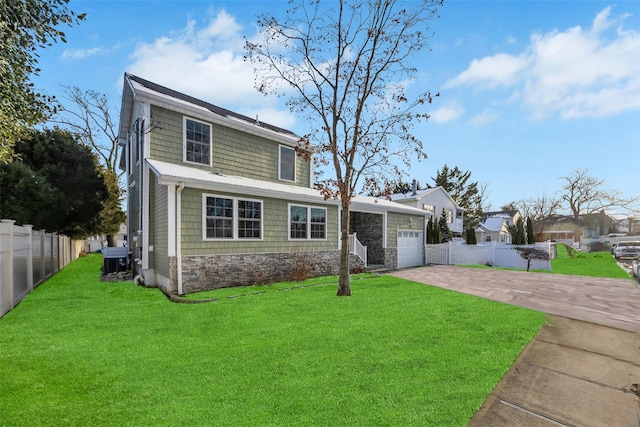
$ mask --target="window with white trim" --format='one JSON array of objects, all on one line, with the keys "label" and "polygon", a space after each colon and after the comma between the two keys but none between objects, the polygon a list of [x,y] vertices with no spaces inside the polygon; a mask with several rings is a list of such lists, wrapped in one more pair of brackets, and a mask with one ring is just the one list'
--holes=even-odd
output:
[{"label": "window with white trim", "polygon": [[309,239],[318,240],[322,240],[326,239],[326,224],[327,226],[326,216],[327,212],[325,208],[320,208],[307,206],[293,205],[289,205],[289,237],[293,240],[305,240]]},{"label": "window with white trim", "polygon": [[222,196],[203,194],[204,215],[203,213],[203,236],[204,240],[219,240],[217,239],[240,240],[249,239],[260,240],[262,237],[262,218],[263,214],[262,210],[263,206],[262,201],[258,200],[251,200],[239,199]]},{"label": "window with white trim", "polygon": [[262,202],[249,200],[237,200],[238,228],[238,239],[261,239],[262,217]]},{"label": "window with white trim", "polygon": [[279,148],[279,179],[281,180],[294,182],[296,174],[296,153],[294,149],[280,145]]},{"label": "window with white trim", "polygon": [[443,210],[446,218],[446,222],[448,223],[452,223],[453,221],[453,214],[452,210],[444,208]]},{"label": "window with white trim", "polygon": [[184,131],[184,161],[187,162],[207,165],[211,165],[211,125],[191,119],[185,117],[183,125]]},{"label": "window with white trim", "polygon": [[423,204],[423,210],[424,210],[433,214],[435,214],[435,206],[433,205],[427,204]]}]

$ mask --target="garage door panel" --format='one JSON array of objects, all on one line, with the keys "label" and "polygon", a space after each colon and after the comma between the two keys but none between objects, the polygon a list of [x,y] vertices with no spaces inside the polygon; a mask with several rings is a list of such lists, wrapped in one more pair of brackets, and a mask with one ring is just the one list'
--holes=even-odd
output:
[{"label": "garage door panel", "polygon": [[416,266],[423,265],[423,232],[416,230],[404,230],[398,231],[397,248],[397,267],[400,268],[412,267]]}]

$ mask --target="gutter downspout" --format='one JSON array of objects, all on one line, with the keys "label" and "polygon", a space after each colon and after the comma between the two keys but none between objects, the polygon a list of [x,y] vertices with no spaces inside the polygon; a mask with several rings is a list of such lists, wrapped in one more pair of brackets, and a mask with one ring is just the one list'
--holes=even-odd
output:
[{"label": "gutter downspout", "polygon": [[178,295],[184,295],[183,288],[182,268],[181,251],[181,193],[184,188],[184,182],[180,181],[177,189],[176,208],[176,248],[177,270],[177,275]]}]

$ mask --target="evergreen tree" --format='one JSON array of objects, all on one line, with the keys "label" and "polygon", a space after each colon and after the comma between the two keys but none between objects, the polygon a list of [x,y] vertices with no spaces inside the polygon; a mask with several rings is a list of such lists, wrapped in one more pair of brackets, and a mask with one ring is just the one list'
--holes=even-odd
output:
[{"label": "evergreen tree", "polygon": [[526,229],[527,243],[530,244],[535,244],[536,240],[536,236],[535,234],[533,221],[531,217],[527,217],[527,225]]},{"label": "evergreen tree", "polygon": [[515,225],[509,227],[509,231],[511,235],[512,239],[512,244],[517,245],[527,244],[527,241],[525,233],[524,222],[522,218],[519,218]]},{"label": "evergreen tree", "polygon": [[457,204],[465,210],[464,223],[465,228],[470,225],[474,226],[478,224],[482,216],[482,209],[483,201],[478,186],[478,182],[470,182],[471,171],[462,171],[457,166],[451,169],[445,164],[442,169],[437,171],[436,177],[431,177],[434,182],[434,187],[441,186],[452,198]]},{"label": "evergreen tree", "polygon": [[[35,229],[45,229],[52,232],[58,232],[77,239],[101,233],[100,219],[103,203],[108,198],[108,191],[104,177],[104,171],[89,148],[77,142],[69,132],[55,129],[34,132],[32,138],[17,143],[14,148],[20,159],[13,162],[22,162],[26,168],[21,173],[23,177],[33,170],[33,193],[18,194],[11,186],[11,181],[0,181],[0,196],[4,198],[8,194],[12,194],[12,212],[3,201],[3,216],[14,217],[21,222],[32,224]],[[46,189],[50,194],[32,199],[30,195],[42,195]],[[37,213],[38,209],[46,214]]]},{"label": "evergreen tree", "polygon": [[443,208],[439,221],[438,226],[440,234],[440,240],[442,243],[447,242],[452,240],[452,234],[448,226],[446,211]]},{"label": "evergreen tree", "polygon": [[473,245],[477,244],[477,239],[474,228],[470,226],[465,229],[465,239],[467,244]]},{"label": "evergreen tree", "polygon": [[115,236],[119,231],[120,227],[126,220],[126,215],[122,209],[121,203],[124,196],[124,191],[119,185],[118,175],[112,170],[106,169],[103,174],[104,181],[106,186],[108,197],[102,203],[102,210],[100,213],[100,234],[106,234],[108,239],[108,246],[115,247],[116,243]]},{"label": "evergreen tree", "polygon": [[438,223],[431,218],[430,218],[427,224],[427,244],[437,244],[441,243],[440,230]]}]

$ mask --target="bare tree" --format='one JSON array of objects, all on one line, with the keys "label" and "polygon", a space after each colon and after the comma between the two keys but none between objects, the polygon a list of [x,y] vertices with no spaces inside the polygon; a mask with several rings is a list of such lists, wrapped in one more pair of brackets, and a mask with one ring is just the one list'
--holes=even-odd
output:
[{"label": "bare tree", "polygon": [[86,145],[97,155],[105,169],[104,178],[107,185],[109,196],[107,200],[103,202],[103,209],[100,216],[103,231],[107,236],[109,246],[116,246],[115,235],[119,230],[121,224],[126,220],[126,215],[121,206],[124,196],[124,190],[120,183],[120,179],[124,171],[118,171],[118,130],[113,118],[118,116],[118,112],[111,109],[107,95],[91,90],[82,90],[77,87],[66,87],[64,97],[71,102],[72,107],[63,108],[60,113],[51,121],[62,125]]},{"label": "bare tree", "polygon": [[118,112],[110,107],[107,95],[91,90],[83,90],[78,87],[65,86],[64,97],[71,102],[72,107],[64,107],[52,121],[62,125],[75,135],[84,143],[93,149],[107,170],[114,172],[121,176],[123,171],[118,172],[118,130],[113,118],[118,116]]},{"label": "bare tree", "polygon": [[517,204],[518,208],[523,216],[531,219],[539,224],[543,224],[545,219],[555,215],[562,208],[562,203],[560,199],[553,197],[549,197],[544,194],[537,197],[524,200],[520,200]]},{"label": "bare tree", "polygon": [[480,184],[479,191],[479,203],[481,203],[473,208],[478,209],[484,212],[488,212],[491,211],[491,204],[489,200],[489,197],[491,193],[489,189],[489,181],[484,183]]},{"label": "bare tree", "polygon": [[619,207],[627,209],[633,209],[633,205],[639,201],[640,197],[625,198],[621,197],[621,193],[615,190],[603,188],[605,182],[604,179],[598,179],[589,175],[590,169],[577,169],[570,176],[560,177],[564,181],[564,185],[559,193],[560,199],[567,203],[575,221],[578,222],[581,215],[594,213],[609,208]]},{"label": "bare tree", "polygon": [[409,168],[409,160],[426,158],[421,141],[409,132],[416,120],[428,119],[428,113],[416,110],[432,100],[431,92],[425,91],[410,99],[407,90],[418,70],[411,66],[411,59],[427,46],[431,36],[427,22],[438,17],[437,8],[443,1],[427,0],[402,4],[394,0],[339,1],[324,7],[316,0],[298,0],[281,20],[268,13],[257,18],[262,33],[258,41],[246,40],[247,59],[257,66],[256,88],[263,93],[276,93],[287,98],[288,108],[315,125],[315,129],[301,139],[299,154],[308,157],[311,145],[315,148],[317,161],[332,166],[335,176],[318,183],[324,197],[339,199],[341,203],[341,239],[340,272],[337,296],[351,295],[349,275],[349,232],[350,204],[360,183],[363,191],[377,192],[390,181],[390,173],[399,181],[404,173],[391,161],[395,158]]}]

